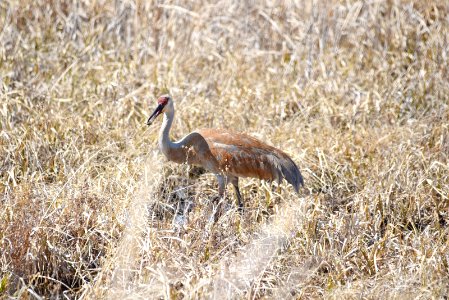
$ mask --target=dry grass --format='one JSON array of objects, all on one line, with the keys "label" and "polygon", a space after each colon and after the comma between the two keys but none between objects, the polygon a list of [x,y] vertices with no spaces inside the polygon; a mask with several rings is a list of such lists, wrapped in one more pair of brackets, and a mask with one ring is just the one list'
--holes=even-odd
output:
[{"label": "dry grass", "polygon": [[[259,3],[248,1],[187,2],[137,1],[40,1],[0,1],[0,298],[168,298],[172,299],[221,298],[442,298],[449,293],[449,60],[449,4],[445,1],[290,1]],[[240,216],[233,205],[215,224],[210,224],[211,199],[218,193],[213,175],[195,176],[189,167],[166,162],[157,149],[158,122],[149,128],[144,124],[157,95],[168,90],[174,96],[177,113],[173,134],[176,139],[199,127],[221,127],[247,132],[285,150],[295,159],[304,174],[306,185],[298,198],[287,184],[279,188],[249,178],[241,181],[247,211]],[[190,210],[186,226],[177,226],[176,217],[182,210]],[[233,204],[234,196],[230,193],[227,200]]]}]

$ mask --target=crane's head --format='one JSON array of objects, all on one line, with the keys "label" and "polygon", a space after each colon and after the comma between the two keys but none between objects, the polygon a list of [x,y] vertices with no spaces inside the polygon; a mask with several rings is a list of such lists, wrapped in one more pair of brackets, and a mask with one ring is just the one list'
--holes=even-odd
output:
[{"label": "crane's head", "polygon": [[161,114],[163,113],[168,109],[172,109],[173,107],[172,98],[167,94],[160,96],[157,101],[158,103],[158,105],[153,113],[149,118],[147,121],[147,125],[151,125],[156,118]]}]

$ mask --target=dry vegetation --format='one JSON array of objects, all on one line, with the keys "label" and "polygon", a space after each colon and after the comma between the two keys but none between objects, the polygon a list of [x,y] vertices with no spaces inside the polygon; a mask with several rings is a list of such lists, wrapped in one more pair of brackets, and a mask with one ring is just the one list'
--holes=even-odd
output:
[{"label": "dry vegetation", "polygon": [[[0,1],[0,298],[167,298],[174,299],[207,298],[442,298],[449,294],[449,47],[449,5],[447,1],[268,1],[264,4],[250,1],[153,1]],[[231,188],[228,193],[229,209],[214,225],[210,223],[211,200],[217,193],[215,178],[209,174],[198,175],[188,166],[168,163],[157,150],[158,121],[151,127],[144,126],[157,95],[169,90],[178,108],[172,138],[178,138],[199,127],[221,127],[249,133],[285,150],[294,158],[305,176],[306,188],[297,195],[285,183],[280,187],[248,178],[241,181],[246,210],[242,216],[237,213]],[[188,211],[188,224],[181,226],[176,222],[183,211]]]}]

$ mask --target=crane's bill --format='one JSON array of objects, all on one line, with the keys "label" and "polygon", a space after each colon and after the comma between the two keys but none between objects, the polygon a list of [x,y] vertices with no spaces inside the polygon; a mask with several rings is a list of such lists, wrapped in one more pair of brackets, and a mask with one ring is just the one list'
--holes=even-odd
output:
[{"label": "crane's bill", "polygon": [[159,104],[153,113],[148,119],[146,124],[149,125],[151,125],[156,118],[160,115],[164,107],[162,104]]}]

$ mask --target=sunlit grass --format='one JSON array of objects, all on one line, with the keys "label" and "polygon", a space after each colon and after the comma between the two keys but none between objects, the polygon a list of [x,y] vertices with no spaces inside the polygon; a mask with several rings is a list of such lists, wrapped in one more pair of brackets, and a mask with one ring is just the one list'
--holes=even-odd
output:
[{"label": "sunlit grass", "polygon": [[[0,297],[97,298],[313,298],[438,298],[449,294],[448,234],[449,212],[449,61],[449,3],[437,0],[429,2],[415,1],[321,2],[243,3],[236,1],[150,4],[146,2],[1,1],[0,6],[0,280]],[[209,222],[217,186],[212,174],[197,175],[191,167],[167,162],[157,149],[158,121],[148,128],[145,123],[158,95],[169,91],[175,100],[176,114],[172,135],[175,140],[198,128],[213,127],[243,131],[280,148],[292,156],[305,177],[305,186],[298,197],[286,183],[278,186],[252,179],[242,179],[241,189],[245,202],[245,214],[238,214],[232,189],[226,195],[229,205],[216,224]],[[189,221],[181,226],[176,218],[185,211]]]}]

